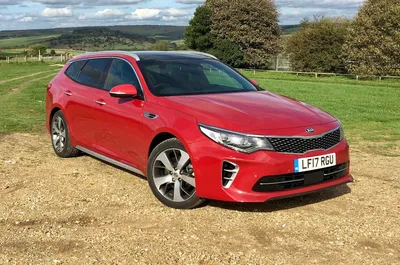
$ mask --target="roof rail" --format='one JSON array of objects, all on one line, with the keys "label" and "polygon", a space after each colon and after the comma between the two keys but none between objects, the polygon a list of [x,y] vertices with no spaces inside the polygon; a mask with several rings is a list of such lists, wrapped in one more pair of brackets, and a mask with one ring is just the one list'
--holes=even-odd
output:
[{"label": "roof rail", "polygon": [[[86,52],[77,56],[77,57],[74,58],[79,58],[80,56],[91,55],[98,55],[117,54],[121,54],[130,56],[136,60],[136,61],[140,61],[140,52],[139,50],[137,54],[135,51],[130,52],[126,51],[100,51],[98,52]],[[202,56],[217,60],[218,60],[218,58],[210,54],[202,52],[192,51],[170,51],[170,53],[178,53],[190,55],[202,55]]]},{"label": "roof rail", "polygon": [[130,56],[134,58],[135,60],[140,61],[140,57],[134,52],[122,51],[100,51],[96,52],[86,52],[77,56],[86,55],[94,55],[99,54],[99,55],[103,54],[107,55],[108,54],[121,54]]},{"label": "roof rail", "polygon": [[175,52],[187,54],[191,54],[196,55],[194,54],[201,55],[217,60],[218,60],[218,58],[210,54],[202,52],[194,51],[177,51]]}]

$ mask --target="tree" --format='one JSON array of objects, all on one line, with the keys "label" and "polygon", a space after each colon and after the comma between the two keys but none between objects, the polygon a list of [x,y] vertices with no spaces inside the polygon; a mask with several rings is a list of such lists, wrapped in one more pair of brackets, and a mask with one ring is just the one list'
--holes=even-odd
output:
[{"label": "tree", "polygon": [[168,51],[170,47],[170,46],[167,42],[162,40],[158,40],[157,42],[152,45],[152,50],[159,51]]},{"label": "tree", "polygon": [[350,25],[350,20],[339,17],[335,18],[315,17],[313,21],[303,20],[301,23],[302,30],[295,32],[286,40],[285,51],[288,54],[292,68],[297,71],[314,72],[332,72],[339,73],[346,72],[345,63],[341,55],[342,51]]},{"label": "tree", "polygon": [[54,56],[58,54],[56,52],[53,48],[53,50],[51,50],[50,55]]},{"label": "tree", "polygon": [[348,41],[344,48],[343,52],[348,64],[349,71],[354,74],[369,75],[400,75],[400,0],[367,0],[360,9],[350,30],[348,36]]},{"label": "tree", "polygon": [[204,4],[212,9],[211,22],[211,34],[218,40],[226,40],[232,42],[244,54],[244,61],[248,66],[255,67],[266,67],[270,58],[280,52],[281,48],[281,29],[278,23],[279,13],[273,0],[209,0]]},{"label": "tree", "polygon": [[38,56],[39,54],[39,50],[40,52],[40,54],[43,55],[47,52],[47,47],[40,45],[38,46],[36,46],[32,47],[32,52],[30,53],[34,56]]},{"label": "tree", "polygon": [[209,53],[215,56],[221,60],[222,61],[233,67],[241,67],[245,66],[244,58],[244,54],[240,50],[239,46],[227,40],[221,40],[215,39],[213,44],[214,46],[212,49],[208,50]]},{"label": "tree", "polygon": [[187,46],[191,49],[205,52],[212,48],[213,48],[212,38],[211,31],[211,16],[212,12],[210,8],[206,5],[202,5],[197,8],[194,14],[194,16],[190,21],[188,26],[185,31],[185,42]]}]

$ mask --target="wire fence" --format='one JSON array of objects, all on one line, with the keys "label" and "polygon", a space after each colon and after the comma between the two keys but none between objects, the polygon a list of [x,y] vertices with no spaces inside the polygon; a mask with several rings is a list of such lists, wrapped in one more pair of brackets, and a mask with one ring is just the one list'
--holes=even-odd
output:
[{"label": "wire fence", "polygon": [[325,77],[334,77],[338,76],[351,78],[357,80],[364,80],[369,79],[380,80],[380,81],[385,79],[400,80],[400,76],[391,76],[387,75],[383,76],[371,75],[366,75],[344,74],[334,73],[312,72],[290,71],[280,70],[273,70],[251,69],[238,69],[240,72],[249,74],[255,76],[255,77],[262,73],[268,73],[266,72],[273,73],[271,72],[279,73],[277,72],[282,73],[293,74],[299,76],[311,76],[316,78]]},{"label": "wire fence", "polygon": [[16,56],[4,56],[0,57],[0,63],[13,63],[34,62],[40,61],[49,62],[65,62],[69,60],[72,56],[64,54],[60,54],[58,55],[53,55],[33,56],[21,56],[23,55]]}]

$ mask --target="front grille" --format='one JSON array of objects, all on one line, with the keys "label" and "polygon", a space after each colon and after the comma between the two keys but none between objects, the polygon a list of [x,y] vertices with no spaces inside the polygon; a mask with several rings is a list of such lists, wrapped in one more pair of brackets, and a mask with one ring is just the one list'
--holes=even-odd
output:
[{"label": "front grille", "polygon": [[260,179],[253,187],[253,191],[260,192],[268,192],[283,191],[318,184],[337,179],[345,176],[348,170],[349,163],[345,163],[340,165],[339,165],[325,169],[307,172],[275,176],[267,176]]},{"label": "front grille", "polygon": [[327,150],[335,146],[340,143],[341,134],[341,130],[339,127],[338,129],[328,133],[320,137],[312,138],[299,138],[294,137],[292,138],[278,138],[272,137],[268,138],[269,141],[275,150],[275,151],[283,153],[287,153],[302,154],[314,150]]}]

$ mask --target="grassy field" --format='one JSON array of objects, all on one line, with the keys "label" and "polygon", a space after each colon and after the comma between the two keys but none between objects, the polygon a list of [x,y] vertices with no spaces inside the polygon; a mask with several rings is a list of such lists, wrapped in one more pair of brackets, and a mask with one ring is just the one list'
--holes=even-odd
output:
[{"label": "grassy field", "polygon": [[[59,70],[61,68],[43,63],[22,63],[20,64],[0,65],[0,134],[15,132],[26,132],[43,130],[43,122],[45,118],[45,99],[46,85]],[[21,79],[12,80],[19,77]]]},{"label": "grassy field", "polygon": [[[396,80],[373,81],[369,80],[358,81],[342,77],[333,77],[315,78],[282,73],[266,72],[254,74],[250,71],[244,73],[250,78],[256,79],[264,89],[297,99],[316,106],[330,113],[342,121],[350,142],[362,145],[365,150],[373,150],[386,155],[397,155],[400,138],[400,104],[398,100],[400,96],[400,81]],[[59,68],[43,63],[30,63],[28,64],[20,64],[0,65],[0,134],[22,131],[28,132],[32,131],[43,130],[45,98],[45,86],[57,72]],[[29,75],[36,73],[40,74],[12,81],[6,81],[14,78]]]},{"label": "grassy field", "polygon": [[383,144],[383,148],[392,149],[399,145],[400,137],[400,103],[398,100],[400,97],[400,80],[387,80],[379,81],[367,80],[359,81],[343,77],[328,77],[316,78],[304,76],[300,76],[284,73],[267,72],[254,74],[250,71],[244,73],[250,78],[256,79],[264,89],[294,98],[316,106],[330,113],[341,120],[351,141],[357,141],[361,140],[367,143],[370,142],[369,146],[374,147],[374,143],[378,143]]},{"label": "grassy field", "polygon": [[42,36],[22,37],[14,38],[0,39],[0,49],[9,48],[22,47],[26,47],[33,44],[38,43],[59,37],[59,35],[42,35]]}]

